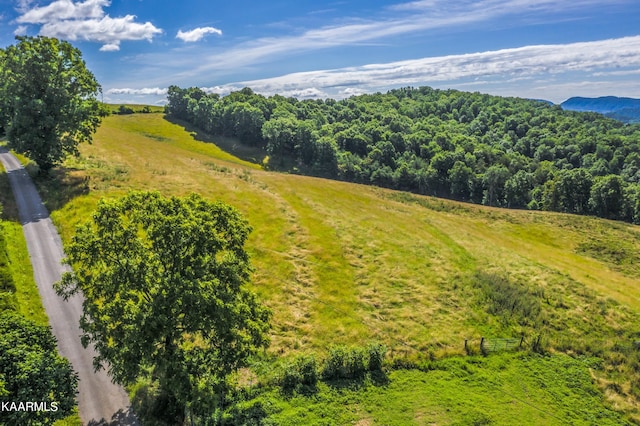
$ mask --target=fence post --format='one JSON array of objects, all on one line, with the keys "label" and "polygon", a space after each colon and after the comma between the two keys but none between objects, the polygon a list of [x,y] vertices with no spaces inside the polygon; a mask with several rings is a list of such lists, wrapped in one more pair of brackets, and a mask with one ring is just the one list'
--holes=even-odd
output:
[{"label": "fence post", "polygon": [[524,333],[522,333],[521,340],[520,338],[519,348],[523,348],[522,347],[524,340]]},{"label": "fence post", "polygon": [[485,338],[483,337],[481,337],[480,348],[481,352],[485,353],[484,352],[484,346],[483,348]]}]

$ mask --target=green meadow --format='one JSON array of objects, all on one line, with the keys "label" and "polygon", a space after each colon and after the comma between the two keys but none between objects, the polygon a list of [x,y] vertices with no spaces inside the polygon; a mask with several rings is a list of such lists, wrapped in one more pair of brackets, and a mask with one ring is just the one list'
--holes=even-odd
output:
[{"label": "green meadow", "polygon": [[[91,145],[80,146],[81,155],[53,170],[53,180],[38,179],[39,188],[64,241],[70,241],[76,225],[89,218],[100,197],[117,197],[131,190],[157,190],[166,195],[183,195],[193,192],[231,204],[243,213],[253,228],[247,247],[255,270],[250,286],[273,311],[271,347],[239,384],[243,395],[225,415],[229,423],[300,424],[617,424],[640,421],[640,272],[640,226],[588,217],[535,211],[502,210],[343,182],[268,171],[261,168],[262,158],[232,140],[204,135],[165,120],[161,113],[106,116]],[[283,393],[276,380],[282,361],[308,354],[324,359],[332,345],[363,346],[374,341],[386,345],[385,381],[321,382],[313,392]],[[483,355],[480,346],[481,339],[514,338],[523,341],[520,351],[498,351]]]}]

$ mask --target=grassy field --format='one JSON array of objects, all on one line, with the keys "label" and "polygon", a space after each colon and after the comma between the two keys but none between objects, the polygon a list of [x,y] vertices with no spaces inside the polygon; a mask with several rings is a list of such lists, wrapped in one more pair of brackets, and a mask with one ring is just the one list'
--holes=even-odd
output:
[{"label": "grassy field", "polygon": [[[100,197],[116,197],[131,189],[154,189],[168,195],[194,192],[235,205],[248,219],[254,229],[248,244],[255,269],[252,286],[274,313],[270,355],[290,356],[311,352],[323,355],[331,344],[361,344],[374,340],[388,345],[390,361],[401,360],[413,368],[421,363],[465,355],[465,340],[475,349],[482,337],[523,337],[528,345],[540,337],[552,363],[564,355],[598,357],[602,364],[575,364],[582,378],[602,390],[592,403],[605,414],[611,406],[632,419],[639,419],[640,380],[635,378],[640,369],[635,341],[640,339],[640,275],[637,267],[640,249],[640,227],[592,218],[540,212],[500,210],[335,181],[265,171],[257,164],[232,156],[234,141],[220,140],[225,150],[201,140],[217,141],[165,120],[161,113],[107,116],[91,144],[81,147],[81,157],[54,171],[54,181],[40,181],[40,189],[65,242],[71,238],[75,225],[88,218]],[[320,393],[332,403],[346,404],[344,423],[369,424],[388,422],[373,410],[384,392],[405,392],[409,401],[413,392],[435,393],[431,376],[422,376],[412,369],[391,373],[391,383],[383,389],[371,388],[354,398],[330,391]],[[461,391],[449,400],[434,398],[428,403],[406,402],[410,414],[402,423],[466,423],[459,406],[466,392]],[[498,415],[513,409],[528,419],[529,405],[515,401],[512,406],[496,397],[503,391],[488,387],[486,401],[475,393],[467,395],[472,408],[496,423],[509,424]],[[537,407],[549,407],[550,397],[571,406],[585,386],[555,386],[544,392],[533,382],[517,397]],[[485,366],[491,372],[528,370],[520,358],[497,354],[505,367]],[[439,377],[438,387],[444,395],[457,381]],[[506,392],[513,384],[506,377],[497,386]],[[545,366],[546,357],[533,361]],[[250,159],[252,153],[244,152],[241,158]],[[533,380],[533,373],[526,373],[526,380]]]}]

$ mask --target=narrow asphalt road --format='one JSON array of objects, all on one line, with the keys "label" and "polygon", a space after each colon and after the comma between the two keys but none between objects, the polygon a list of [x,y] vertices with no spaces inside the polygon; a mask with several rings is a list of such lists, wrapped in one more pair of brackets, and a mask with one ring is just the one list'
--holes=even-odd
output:
[{"label": "narrow asphalt road", "polygon": [[84,349],[80,340],[79,320],[82,313],[82,297],[78,295],[66,301],[55,293],[52,284],[59,280],[66,268],[60,263],[64,256],[61,240],[33,183],[26,171],[15,157],[0,146],[0,160],[6,169],[17,206],[33,268],[35,278],[53,333],[57,339],[59,352],[70,361],[79,376],[79,387],[78,404],[80,417],[85,425],[136,425],[135,418],[131,411],[128,396],[122,387],[112,383],[105,370],[94,372],[93,363],[94,351],[92,347]]}]

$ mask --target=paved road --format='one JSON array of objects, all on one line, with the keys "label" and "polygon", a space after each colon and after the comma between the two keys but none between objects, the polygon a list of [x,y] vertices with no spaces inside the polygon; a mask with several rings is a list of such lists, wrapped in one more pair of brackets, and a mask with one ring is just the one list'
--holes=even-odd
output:
[{"label": "paved road", "polygon": [[29,176],[16,158],[0,146],[0,160],[6,169],[16,201],[34,272],[35,279],[51,326],[58,343],[59,352],[70,361],[79,376],[79,391],[78,402],[80,417],[85,425],[134,425],[135,421],[126,392],[119,386],[113,384],[104,370],[94,372],[92,361],[95,352],[91,347],[86,349],[82,347],[80,340],[79,320],[82,313],[82,297],[78,295],[65,301],[54,292],[52,284],[59,280],[65,269],[60,261],[64,256],[60,238],[38,193]]}]

